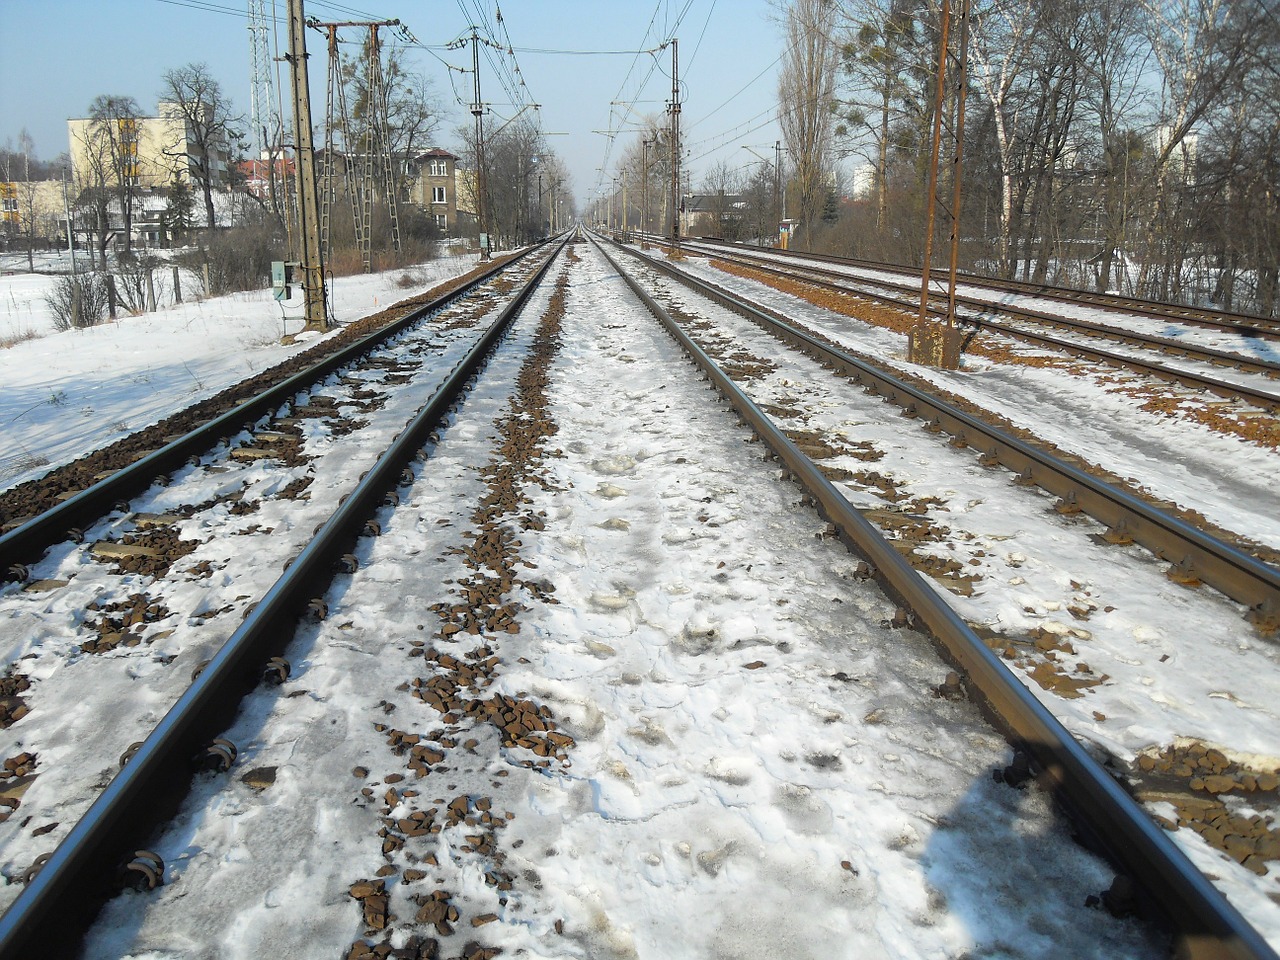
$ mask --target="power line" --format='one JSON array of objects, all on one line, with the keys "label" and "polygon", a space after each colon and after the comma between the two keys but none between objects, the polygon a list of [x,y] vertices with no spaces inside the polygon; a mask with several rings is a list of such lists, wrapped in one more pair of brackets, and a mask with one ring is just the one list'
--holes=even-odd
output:
[{"label": "power line", "polygon": [[[686,0],[675,20],[664,32],[663,43],[655,50],[647,51],[653,58],[650,68],[630,99],[623,102],[622,95],[639,59],[640,54],[636,55],[617,94],[613,99],[613,103],[622,102],[626,108],[622,115],[623,122],[639,100],[654,72],[660,69],[660,59],[655,55],[659,51],[665,49],[674,37],[687,14],[693,6],[694,0]],[[622,131],[613,127],[616,114],[611,105],[610,121],[605,150],[594,189],[599,192],[606,177],[615,141]],[[663,0],[658,0],[644,36],[645,42],[649,39],[663,5]],[[713,10],[716,0],[712,1]]]},{"label": "power line", "polygon": [[689,126],[691,129],[712,116],[730,103],[743,93],[781,61],[786,54],[782,54],[748,82],[741,88],[707,114],[700,118]]},{"label": "power line", "polygon": [[716,6],[717,0],[712,0],[712,2],[701,32],[695,45],[693,53],[690,57],[685,69],[686,75],[691,69],[699,51],[708,26]]},{"label": "power line", "polygon": [[247,9],[241,8],[233,8],[210,2],[206,0],[155,0],[158,2],[170,5],[207,12],[216,13],[233,16],[243,20],[249,19]]}]

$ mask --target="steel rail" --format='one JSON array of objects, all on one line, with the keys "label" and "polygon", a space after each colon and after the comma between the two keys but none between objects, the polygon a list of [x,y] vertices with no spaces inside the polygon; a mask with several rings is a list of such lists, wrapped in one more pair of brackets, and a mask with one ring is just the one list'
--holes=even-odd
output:
[{"label": "steel rail", "polygon": [[1179,935],[1184,956],[1198,960],[1277,960],[1277,954],[1110,775],[1008,669],[934,589],[768,417],[681,328],[659,304],[597,243],[597,248],[637,296],[809,494],[849,548],[865,558],[878,582],[894,601],[913,611],[967,678],[970,691],[984,704],[1018,747],[1026,750],[1039,764],[1042,776],[1084,824],[1095,843],[1147,891],[1146,906],[1163,915]]},{"label": "steel rail", "polygon": [[332,580],[339,563],[391,491],[404,480],[403,472],[485,362],[567,241],[567,234],[479,341],[455,367],[442,384],[216,654],[0,918],[0,959],[71,955],[104,902],[115,894],[118,865],[176,812],[194,777],[192,760],[233,721],[240,702],[260,681],[263,664],[283,651],[294,635],[296,624]]},{"label": "steel rail", "polygon": [[157,477],[167,475],[215,445],[221,439],[235,433],[339,369],[350,364],[386,340],[464,296],[539,248],[534,247],[498,264],[466,284],[417,309],[384,328],[358,340],[307,369],[293,375],[169,443],[0,536],[0,582],[20,571],[21,566],[37,561],[49,547],[104,516],[116,503],[127,501],[147,490]]},{"label": "steel rail", "polygon": [[[1003,314],[1176,354],[1218,365],[1225,365],[1274,377],[1280,376],[1280,364],[1232,352],[1184,343],[1174,339],[1146,334],[1098,323],[1059,316],[1044,311],[958,295],[956,300],[980,312]],[[816,267],[799,266],[793,271],[768,264],[766,260],[736,252],[727,254],[719,251],[713,256],[769,274],[812,284],[841,293],[867,296],[856,285],[866,283],[911,292],[907,287],[848,275]],[[961,323],[986,328],[1001,333],[1113,363],[1135,367],[1166,379],[1183,374],[1138,359],[1012,327],[976,315],[959,318]],[[1229,391],[1268,406],[1280,405],[1280,393],[1273,394],[1188,372],[1188,382],[1219,392]],[[912,301],[874,294],[892,303],[918,308],[918,293]]]},{"label": "steel rail", "polygon": [[[1227,311],[1209,311],[1185,305],[1051,285],[1009,280],[1002,280],[971,273],[962,273],[961,277],[964,283],[1002,293],[1016,292],[1077,304],[1081,303],[1113,311],[1172,321],[1255,337],[1280,339],[1280,322],[1272,318]],[[769,253],[784,258],[809,259],[863,269],[917,276],[920,269],[905,267],[901,265],[792,250],[769,248]],[[744,250],[765,249],[711,237],[701,237],[690,240],[718,246],[729,246]],[[931,280],[946,281],[946,271],[936,267],[931,273]]]},{"label": "steel rail", "polygon": [[949,403],[804,332],[783,317],[627,246],[626,253],[716,302],[743,315],[836,371],[900,406],[911,416],[929,416],[931,427],[983,452],[985,463],[1001,465],[1061,499],[1064,512],[1082,511],[1112,529],[1118,536],[1136,541],[1161,559],[1176,565],[1185,577],[1194,577],[1248,608],[1248,618],[1261,628],[1280,626],[1280,570],[1165,511],[963,411]]}]

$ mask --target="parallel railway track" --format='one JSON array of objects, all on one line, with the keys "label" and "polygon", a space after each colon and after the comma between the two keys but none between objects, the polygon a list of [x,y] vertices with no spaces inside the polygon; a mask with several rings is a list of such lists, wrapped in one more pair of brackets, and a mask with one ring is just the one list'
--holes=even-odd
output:
[{"label": "parallel railway track", "polygon": [[645,257],[645,262],[727,307],[748,316],[778,338],[812,356],[929,425],[977,451],[988,464],[998,464],[1060,498],[1065,511],[1082,511],[1110,528],[1117,542],[1135,541],[1181,569],[1184,575],[1198,578],[1250,609],[1249,618],[1267,631],[1280,627],[1280,573],[1274,566],[1220,540],[1167,511],[1156,509],[1130,492],[1109,484],[901,379],[875,367],[768,310],[761,309],[717,286],[686,275],[657,258]]},{"label": "parallel railway track", "polygon": [[[299,617],[324,615],[315,602],[336,571],[350,566],[347,554],[385,498],[392,497],[405,472],[494,347],[555,257],[547,257],[409,422],[287,566],[286,573],[246,611],[243,622],[209,659],[196,667],[191,684],[144,739],[121,756],[121,770],[49,857],[32,865],[21,894],[0,920],[0,956],[23,957],[38,949],[72,950],[101,903],[119,889],[122,868],[127,882],[154,883],[145,858],[131,871],[128,850],[141,845],[148,833],[177,809],[195,771],[227,768],[236,754],[219,747],[216,734],[235,716],[238,702],[261,682],[279,683],[288,677],[289,665],[276,660]],[[61,537],[70,523],[90,524],[122,499],[151,485],[160,471],[176,469],[213,440],[253,422],[376,349],[379,345],[466,296],[500,271],[495,270],[303,373],[249,401],[8,533],[3,540],[6,560],[17,567],[19,558],[30,563]]]},{"label": "parallel railway track", "polygon": [[[1247,337],[1274,340],[1280,339],[1280,321],[1256,315],[1204,309],[1178,304],[1146,300],[1115,294],[1020,281],[998,280],[967,273],[957,279],[966,285],[988,289],[997,297],[1016,292],[1069,304],[1087,304],[1122,315],[1150,316],[1207,329],[1241,334]],[[895,274],[914,279],[915,289],[919,289],[919,272],[894,264],[789,250],[770,250],[769,254],[791,260],[814,260],[865,271]],[[710,238],[696,238],[695,242],[703,243],[721,250],[730,249],[749,252],[751,247]],[[936,267],[931,274],[933,284],[946,284],[949,272]]]},{"label": "parallel railway track", "polygon": [[[239,702],[273,666],[300,619],[322,614],[315,602],[337,569],[352,569],[347,558],[357,537],[375,534],[369,519],[397,485],[409,479],[405,471],[479,372],[488,354],[550,265],[549,258],[480,342],[476,344],[235,631],[40,870],[33,872],[18,900],[0,920],[0,955],[17,957],[74,940],[113,888],[119,863],[135,886],[148,887],[158,868],[146,857],[129,855],[178,808],[190,780],[193,755],[207,769],[221,770],[235,761],[216,740],[232,722]],[[1189,957],[1276,958],[1276,954],[1178,850],[1097,761],[1075,741],[923,579],[756,404],[751,401],[641,285],[612,260],[630,288],[777,457],[853,551],[867,560],[869,571],[904,612],[904,620],[924,626],[962,671],[972,695],[994,714],[1014,745],[1030,754],[1045,783],[1073,809],[1085,833],[1144,888],[1147,906],[1166,916]],[[990,431],[967,414],[937,404],[908,385],[861,364],[793,328],[782,336],[831,365],[1018,473],[1054,491],[1072,507],[1096,512],[1118,531],[1191,566],[1207,582],[1236,591],[1260,623],[1275,612],[1276,572],[1252,558],[1222,549],[1201,534],[1074,471],[1051,463],[1021,441]],[[775,321],[738,299],[699,283],[700,293],[766,323]],[[23,540],[10,559],[36,554],[35,540]],[[60,517],[40,528],[55,531],[68,521]],[[155,476],[156,463],[147,463],[144,475]]]},{"label": "parallel railway track", "polygon": [[[958,294],[957,302],[968,309],[959,319],[968,329],[987,331],[1022,340],[1033,345],[1130,370],[1237,401],[1246,401],[1266,411],[1280,410],[1280,387],[1258,386],[1229,380],[1135,355],[1104,349],[1088,340],[1104,339],[1139,347],[1147,351],[1179,356],[1213,366],[1234,368],[1276,380],[1280,379],[1280,363],[1229,351],[1218,350],[1111,326],[1068,318],[1043,311]],[[809,266],[778,267],[742,250],[715,245],[695,246],[721,259],[772,276],[795,281],[844,294],[868,296],[910,312],[918,308],[919,292],[909,290],[906,285],[853,277]],[[990,314],[1002,314],[1041,325],[1049,325],[1083,335],[1088,339],[1067,340],[1023,327],[1018,327],[990,319]],[[888,290],[887,294],[873,294],[869,288],[879,286]]]}]

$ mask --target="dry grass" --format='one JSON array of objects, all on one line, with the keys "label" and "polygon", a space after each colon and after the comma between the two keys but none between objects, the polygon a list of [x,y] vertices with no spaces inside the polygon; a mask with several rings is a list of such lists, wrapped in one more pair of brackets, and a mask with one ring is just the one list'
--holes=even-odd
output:
[{"label": "dry grass", "polygon": [[8,349],[20,343],[38,339],[39,335],[33,330],[28,329],[14,333],[0,336],[0,349]]}]

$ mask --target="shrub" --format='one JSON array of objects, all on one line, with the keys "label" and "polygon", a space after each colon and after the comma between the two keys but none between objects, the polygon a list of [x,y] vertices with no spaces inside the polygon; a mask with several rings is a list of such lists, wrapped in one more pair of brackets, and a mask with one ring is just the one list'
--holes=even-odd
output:
[{"label": "shrub", "polygon": [[107,308],[108,300],[106,284],[103,278],[95,273],[60,277],[56,282],[52,291],[46,298],[52,313],[55,328],[60,331],[93,326],[100,322]]},{"label": "shrub", "polygon": [[151,276],[152,289],[156,291],[155,295],[160,297],[153,271],[163,263],[158,257],[146,255],[140,256],[132,253],[120,255],[117,262],[116,279],[117,295],[125,308],[131,313],[140,314],[148,308],[148,277]]},{"label": "shrub", "polygon": [[184,255],[178,262],[204,281],[207,276],[206,296],[218,296],[229,292],[260,289],[270,284],[272,260],[287,260],[283,245],[273,229],[265,223],[223,231],[215,231],[206,248]]}]

